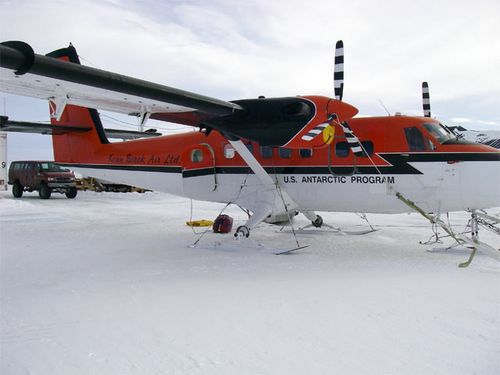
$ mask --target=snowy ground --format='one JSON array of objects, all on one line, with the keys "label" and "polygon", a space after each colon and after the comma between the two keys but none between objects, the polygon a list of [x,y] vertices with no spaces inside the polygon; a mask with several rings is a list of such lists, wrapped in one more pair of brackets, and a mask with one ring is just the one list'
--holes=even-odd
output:
[{"label": "snowy ground", "polygon": [[[417,244],[432,234],[426,222],[417,215],[368,215],[381,230],[362,236],[328,233],[300,234],[299,241],[311,246],[292,255],[277,256],[260,249],[211,249],[207,247],[225,236],[208,233],[200,242],[205,248],[188,248],[198,237],[184,224],[189,218],[190,200],[154,193],[139,194],[81,193],[74,201],[57,194],[45,202],[32,193],[16,200],[5,192],[0,193],[0,303],[0,374],[395,374],[500,374],[500,264],[485,254],[478,254],[469,269],[458,269],[457,264],[467,259],[468,251],[459,249],[443,253],[426,252],[433,247]],[[253,232],[254,239],[279,248],[294,246],[291,233],[277,233],[279,227],[263,224]],[[352,230],[361,230],[363,222],[355,214],[323,214],[326,222]],[[214,219],[222,205],[194,202],[193,218]],[[483,231],[483,239],[500,248],[498,237]],[[246,216],[233,207],[228,212],[241,224]],[[466,224],[466,214],[454,214],[453,221]],[[308,224],[305,219],[296,217],[296,226]]]}]

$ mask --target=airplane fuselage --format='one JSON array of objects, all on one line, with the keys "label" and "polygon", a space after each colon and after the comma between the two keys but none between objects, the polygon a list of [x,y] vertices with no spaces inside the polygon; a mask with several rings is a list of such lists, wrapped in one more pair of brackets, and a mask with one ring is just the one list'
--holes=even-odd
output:
[{"label": "airplane fuselage", "polygon": [[[247,142],[250,151],[273,179],[298,205],[299,210],[381,213],[394,213],[411,211],[408,207],[394,197],[399,192],[429,212],[443,212],[500,206],[500,152],[487,146],[463,142],[442,142],[430,131],[440,125],[434,119],[415,117],[393,116],[389,117],[354,118],[349,123],[366,149],[365,157],[357,157],[349,150],[342,132],[338,131],[332,143],[321,148],[297,149],[262,147],[254,142]],[[262,189],[262,183],[224,137],[217,132],[189,132],[182,134],[118,143],[103,144],[94,149],[89,163],[70,162],[67,154],[65,165],[82,174],[200,200],[237,203],[252,210],[258,191]],[[71,155],[78,154],[79,150],[72,149]]]},{"label": "airplane fuselage", "polygon": [[[435,213],[500,206],[500,151],[488,146],[459,140],[437,121],[428,117],[412,117],[400,116],[356,118],[357,108],[343,101],[343,44],[340,40],[336,46],[334,81],[335,99],[322,96],[302,96],[246,99],[229,102],[118,74],[81,65],[75,48],[71,46],[54,51],[45,56],[37,54],[25,42],[11,41],[0,44],[2,58],[0,62],[2,91],[49,100],[55,161],[83,174],[108,180],[207,201],[234,203],[254,211],[250,224],[254,225],[270,215],[292,208],[306,213],[313,210],[392,213],[410,211],[409,207],[395,197],[402,196],[418,205],[422,210]],[[197,127],[206,131],[113,143],[109,143],[96,109],[136,115],[143,121],[149,118]]]}]

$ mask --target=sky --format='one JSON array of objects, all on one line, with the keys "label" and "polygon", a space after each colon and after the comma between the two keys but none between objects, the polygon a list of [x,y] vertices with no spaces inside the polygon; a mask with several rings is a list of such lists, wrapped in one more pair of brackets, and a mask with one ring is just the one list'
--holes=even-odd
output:
[{"label": "sky", "polygon": [[[44,54],[72,43],[76,47],[83,64],[226,100],[252,98],[262,95],[273,97],[313,94],[333,96],[333,59],[335,41],[343,39],[345,47],[345,77],[344,100],[356,106],[364,116],[385,114],[384,104],[390,113],[401,112],[408,115],[422,115],[421,82],[425,80],[430,84],[432,115],[450,125],[460,124],[473,129],[500,129],[500,2],[496,0],[479,0],[473,3],[461,0],[405,1],[306,1],[231,0],[139,1],[117,0],[44,1],[0,0],[0,40],[22,40],[31,45],[36,53]],[[50,137],[10,133],[8,159],[52,159]],[[33,99],[0,94],[0,112],[15,120],[48,121],[47,103]],[[103,120],[106,127],[135,129],[135,119],[107,113]],[[150,121],[148,125],[166,133],[176,131],[174,125]]]}]

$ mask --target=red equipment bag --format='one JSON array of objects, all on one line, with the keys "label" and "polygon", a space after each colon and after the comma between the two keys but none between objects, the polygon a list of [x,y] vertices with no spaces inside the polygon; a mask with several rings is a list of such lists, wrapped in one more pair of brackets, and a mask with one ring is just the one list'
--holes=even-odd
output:
[{"label": "red equipment bag", "polygon": [[223,214],[217,217],[214,222],[213,227],[213,231],[216,233],[227,233],[231,232],[233,223],[233,218],[227,215]]}]

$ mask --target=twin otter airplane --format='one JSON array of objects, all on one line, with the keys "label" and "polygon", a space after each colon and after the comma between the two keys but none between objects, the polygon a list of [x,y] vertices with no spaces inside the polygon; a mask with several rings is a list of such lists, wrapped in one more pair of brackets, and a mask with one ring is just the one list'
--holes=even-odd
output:
[{"label": "twin otter airplane", "polygon": [[[253,213],[245,224],[237,228],[235,235],[248,237],[251,229],[264,220],[272,221],[301,212],[319,228],[323,221],[316,211],[383,213],[419,212],[435,223],[446,225],[437,216],[448,211],[468,210],[476,217],[476,210],[500,206],[500,152],[496,148],[463,140],[430,116],[427,86],[424,86],[424,117],[395,116],[373,117],[355,117],[359,110],[343,101],[343,45],[340,40],[336,45],[334,79],[335,99],[319,96],[303,96],[225,101],[81,65],[75,47],[71,46],[40,56],[26,43],[13,41],[0,44],[0,91],[48,100],[52,124],[39,131],[52,134],[55,161],[85,175],[201,200],[237,204]],[[144,124],[149,118],[197,127],[201,131],[110,143],[96,109],[135,115]],[[1,130],[37,131],[35,125],[10,121],[4,118]]]}]

